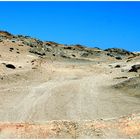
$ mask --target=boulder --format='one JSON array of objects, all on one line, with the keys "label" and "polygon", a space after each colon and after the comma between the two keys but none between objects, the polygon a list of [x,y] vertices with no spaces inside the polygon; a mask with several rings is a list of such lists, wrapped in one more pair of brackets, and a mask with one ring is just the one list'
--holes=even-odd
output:
[{"label": "boulder", "polygon": [[137,64],[130,67],[132,68],[128,71],[131,72],[138,72],[138,71],[140,68],[140,64]]}]

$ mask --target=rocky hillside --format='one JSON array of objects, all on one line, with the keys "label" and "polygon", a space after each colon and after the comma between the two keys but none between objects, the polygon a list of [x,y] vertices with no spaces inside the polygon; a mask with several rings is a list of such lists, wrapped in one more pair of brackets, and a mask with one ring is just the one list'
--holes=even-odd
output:
[{"label": "rocky hillside", "polygon": [[3,42],[3,40],[7,40],[12,42],[15,43],[20,43],[21,47],[23,45],[28,46],[30,47],[29,52],[32,53],[36,54],[40,56],[48,56],[52,57],[56,56],[69,59],[75,59],[92,58],[90,59],[97,58],[104,59],[104,57],[107,57],[108,59],[113,58],[113,59],[122,60],[122,58],[135,57],[136,54],[133,53],[123,49],[113,48],[102,50],[98,48],[88,48],[88,47],[77,44],[78,45],[65,45],[50,41],[46,41],[44,42],[38,39],[27,36],[19,35],[15,36],[10,33],[2,31],[0,31],[0,42]]}]

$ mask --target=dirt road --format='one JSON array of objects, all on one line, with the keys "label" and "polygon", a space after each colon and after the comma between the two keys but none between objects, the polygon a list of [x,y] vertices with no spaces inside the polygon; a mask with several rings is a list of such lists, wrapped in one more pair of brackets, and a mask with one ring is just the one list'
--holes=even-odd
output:
[{"label": "dirt road", "polygon": [[[33,79],[30,81],[27,77],[26,81],[20,80],[15,83],[12,83],[7,86],[3,87],[1,90],[0,112],[0,120],[5,122],[9,121],[14,122],[41,122],[51,120],[90,120],[102,118],[112,118],[133,113],[139,111],[139,99],[132,97],[127,96],[123,93],[111,92],[107,87],[112,84],[112,77],[108,75],[104,72],[102,74],[98,72],[98,67],[94,66],[90,68],[90,65],[86,66],[76,65],[73,69],[73,65],[66,66],[65,63],[60,63],[61,67],[58,67],[58,63],[54,64],[49,64],[49,68],[44,65],[43,64],[44,70],[42,71],[36,70],[36,76],[32,74]],[[47,74],[50,74],[50,77],[48,78]],[[44,78],[42,81],[40,80],[43,76]]]}]

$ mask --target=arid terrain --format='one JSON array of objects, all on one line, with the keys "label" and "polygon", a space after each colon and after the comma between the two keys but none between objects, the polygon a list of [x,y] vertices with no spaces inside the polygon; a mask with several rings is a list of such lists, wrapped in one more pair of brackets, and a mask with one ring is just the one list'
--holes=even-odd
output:
[{"label": "arid terrain", "polygon": [[80,45],[64,45],[49,41],[44,42],[28,36],[17,35],[13,35],[7,32],[0,31],[0,138],[140,138],[140,53],[135,53],[120,49],[115,48],[103,50],[99,48],[90,48]]}]

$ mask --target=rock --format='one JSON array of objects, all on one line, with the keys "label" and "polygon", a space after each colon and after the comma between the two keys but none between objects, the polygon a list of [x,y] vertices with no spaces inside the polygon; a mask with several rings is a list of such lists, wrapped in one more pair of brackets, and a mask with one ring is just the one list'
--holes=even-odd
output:
[{"label": "rock", "polygon": [[125,62],[129,62],[133,60],[132,59],[129,59]]},{"label": "rock", "polygon": [[116,77],[113,79],[127,79],[129,77],[125,76],[121,76],[123,77]]},{"label": "rock", "polygon": [[64,58],[70,58],[70,57],[64,54],[59,55]]},{"label": "rock", "polygon": [[45,51],[41,48],[36,48],[34,47],[28,51],[31,53],[33,53],[41,56],[45,55]]},{"label": "rock", "polygon": [[15,48],[10,48],[9,52],[10,51],[11,53],[14,49]]},{"label": "rock", "polygon": [[45,45],[52,46],[58,46],[59,44],[55,42],[51,41],[47,41],[46,43],[45,41]]},{"label": "rock", "polygon": [[3,42],[2,38],[1,40],[0,38],[0,42]]},{"label": "rock", "polygon": [[77,57],[73,54],[72,55],[73,57]]},{"label": "rock", "polygon": [[12,40],[13,43],[17,42],[15,41],[17,40]]},{"label": "rock", "polygon": [[37,69],[37,67],[32,67],[32,69]]},{"label": "rock", "polygon": [[87,57],[89,54],[86,52],[84,52],[80,55],[83,57]]},{"label": "rock", "polygon": [[130,72],[138,72],[138,71],[140,68],[140,64],[135,64],[137,65],[133,65],[129,71]]},{"label": "rock", "polygon": [[10,50],[14,50],[15,49],[11,47]]},{"label": "rock", "polygon": [[116,60],[122,60],[122,58],[118,56],[114,58],[118,59]]},{"label": "rock", "polygon": [[125,72],[125,70],[123,69],[121,69],[121,72]]},{"label": "rock", "polygon": [[16,67],[14,65],[10,64],[5,64],[6,67],[11,69],[15,69]]},{"label": "rock", "polygon": [[23,44],[19,44],[18,46],[25,46]]},{"label": "rock", "polygon": [[107,52],[107,56],[114,57],[112,54],[108,53]]},{"label": "rock", "polygon": [[116,65],[115,68],[120,68],[121,66],[120,65]]},{"label": "rock", "polygon": [[73,48],[70,46],[66,46],[66,47],[63,48],[66,49],[72,50]]}]

